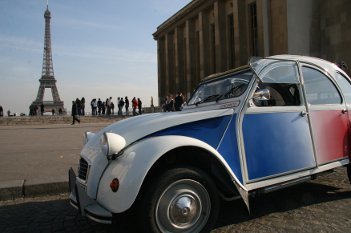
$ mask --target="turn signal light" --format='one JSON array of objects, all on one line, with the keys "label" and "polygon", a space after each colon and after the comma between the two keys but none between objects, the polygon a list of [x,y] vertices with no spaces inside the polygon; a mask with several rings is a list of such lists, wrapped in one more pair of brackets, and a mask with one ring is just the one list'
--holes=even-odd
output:
[{"label": "turn signal light", "polygon": [[110,184],[110,187],[113,192],[117,192],[119,188],[119,180],[116,178],[112,180]]}]

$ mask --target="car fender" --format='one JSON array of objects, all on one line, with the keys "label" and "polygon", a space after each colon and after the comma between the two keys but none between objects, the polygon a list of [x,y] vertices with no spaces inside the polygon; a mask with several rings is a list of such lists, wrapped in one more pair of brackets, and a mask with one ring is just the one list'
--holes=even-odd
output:
[{"label": "car fender", "polygon": [[[157,137],[147,138],[136,143],[127,148],[121,156],[110,162],[109,166],[106,169],[100,181],[97,198],[97,201],[104,207],[114,213],[120,213],[129,209],[135,201],[144,180],[148,172],[158,159],[168,152],[176,148],[187,146],[195,146],[206,150],[218,158],[231,175],[237,186],[242,186],[237,179],[222,156],[218,152],[217,150],[200,140],[183,136],[161,136]],[[116,178],[119,180],[119,188],[117,192],[112,192],[110,185],[111,181]]]}]

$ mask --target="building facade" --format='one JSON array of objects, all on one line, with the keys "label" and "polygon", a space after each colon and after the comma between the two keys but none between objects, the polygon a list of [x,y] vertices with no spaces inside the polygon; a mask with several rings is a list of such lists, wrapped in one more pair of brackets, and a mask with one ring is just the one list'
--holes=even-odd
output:
[{"label": "building facade", "polygon": [[334,62],[344,62],[351,65],[351,50],[347,49],[351,42],[351,0],[338,0],[334,1],[326,0],[194,0],[159,26],[153,36],[157,42],[158,58],[158,82],[159,104],[168,95],[182,92],[188,98],[201,79],[211,74],[221,72],[247,64],[248,60],[252,55],[261,57],[279,54],[289,54],[308,55],[322,58]]}]

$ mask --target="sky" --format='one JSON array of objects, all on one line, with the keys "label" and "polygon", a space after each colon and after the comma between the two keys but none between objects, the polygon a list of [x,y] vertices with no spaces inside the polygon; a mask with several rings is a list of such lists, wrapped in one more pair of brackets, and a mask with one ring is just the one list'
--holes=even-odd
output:
[{"label": "sky", "polygon": [[[111,0],[49,0],[49,8],[51,15],[51,39],[53,66],[56,83],[60,97],[66,109],[70,112],[72,100],[84,97],[89,104],[92,98],[106,99],[111,96],[116,106],[117,97],[141,98],[144,106],[150,106],[151,95],[154,100],[154,104],[158,106],[157,61],[157,44],[152,35],[162,23],[189,3],[192,0],[135,0],[131,1]],[[48,0],[0,0],[0,104],[6,112],[28,114],[30,105],[36,98],[40,84],[39,80],[42,72],[45,22],[44,14]],[[46,89],[44,99],[48,101],[52,100],[51,89]]]}]

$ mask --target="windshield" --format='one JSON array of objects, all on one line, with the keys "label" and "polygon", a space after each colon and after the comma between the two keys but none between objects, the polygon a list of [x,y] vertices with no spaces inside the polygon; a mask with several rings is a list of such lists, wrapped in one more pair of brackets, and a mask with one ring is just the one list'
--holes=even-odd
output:
[{"label": "windshield", "polygon": [[252,77],[252,73],[251,69],[246,71],[226,76],[220,79],[216,79],[215,81],[210,81],[202,84],[196,89],[188,103],[188,105],[195,105],[203,103],[217,101],[236,97],[240,96],[245,92]]}]

